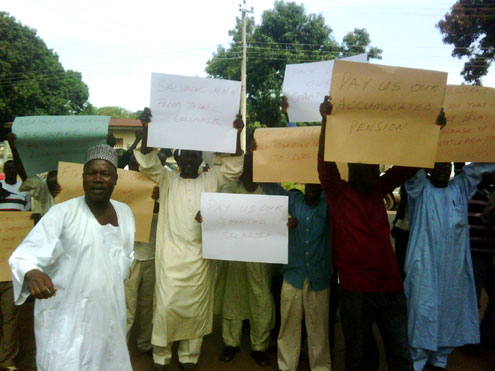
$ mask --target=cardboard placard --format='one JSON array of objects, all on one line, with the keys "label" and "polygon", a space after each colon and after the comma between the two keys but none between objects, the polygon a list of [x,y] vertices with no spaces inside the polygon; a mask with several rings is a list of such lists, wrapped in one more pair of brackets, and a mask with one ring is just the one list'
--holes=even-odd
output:
[{"label": "cardboard placard", "polygon": [[148,145],[154,147],[207,151],[216,152],[235,153],[237,132],[233,127],[233,121],[239,112],[241,83],[237,81],[153,73],[151,81],[151,101],[150,105],[153,117],[149,125],[148,138]]},{"label": "cardboard placard", "polygon": [[203,258],[223,260],[288,264],[288,196],[249,195],[243,194],[212,193],[202,192],[201,197],[202,232]]},{"label": "cardboard placard", "polygon": [[[278,128],[269,128],[257,129],[254,134],[257,145],[257,150],[253,152],[253,180],[256,182],[277,183],[282,182],[311,183],[320,184],[317,167],[317,157],[318,153],[319,139],[321,128],[320,126],[308,126],[306,127]],[[339,171],[343,180],[347,180],[348,176],[348,169],[346,164],[338,163]]]},{"label": "cardboard placard", "polygon": [[86,149],[99,144],[105,144],[108,133],[109,116],[82,116],[42,116],[16,117],[11,130],[16,136],[16,146],[27,175],[31,176],[48,171],[56,170],[60,161],[79,163],[84,163]]},{"label": "cardboard placard", "polygon": [[448,84],[443,107],[447,118],[447,126],[441,130],[436,161],[441,162],[495,162],[495,89],[486,87],[465,85],[457,86]]},{"label": "cardboard placard", "polygon": [[13,252],[29,233],[35,224],[31,218],[32,212],[0,211],[0,281],[12,281],[11,273],[8,261]]},{"label": "cardboard placard", "polygon": [[[334,60],[295,64],[290,64],[286,65],[282,89],[283,93],[288,99],[289,104],[288,111],[290,122],[320,122],[319,106],[324,97],[330,94],[330,87],[333,69]],[[367,63],[367,53],[362,54],[340,59],[343,60]]]},{"label": "cardboard placard", "polygon": [[335,61],[331,87],[333,111],[328,117],[325,141],[325,160],[330,161],[377,164],[390,164],[406,166],[433,167],[436,157],[440,128],[435,122],[441,110],[446,86],[447,73],[441,72],[386,66],[355,62]]}]

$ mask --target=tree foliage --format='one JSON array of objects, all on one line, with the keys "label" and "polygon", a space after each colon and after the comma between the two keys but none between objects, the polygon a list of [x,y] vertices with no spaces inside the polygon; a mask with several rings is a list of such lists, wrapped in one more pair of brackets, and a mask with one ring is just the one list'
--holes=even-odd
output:
[{"label": "tree foliage", "polygon": [[468,59],[461,74],[466,81],[479,85],[482,77],[488,73],[488,69],[495,58],[495,0],[459,0],[453,6],[450,11],[437,25],[443,35],[443,42],[454,45],[452,56],[459,58],[467,57]]},{"label": "tree foliage", "polygon": [[341,56],[344,57],[352,56],[366,52],[368,53],[368,59],[381,59],[382,50],[376,47],[368,47],[371,42],[369,33],[365,29],[361,29],[355,28],[353,32],[350,32],[345,35],[341,47]]},{"label": "tree foliage", "polygon": [[134,112],[121,107],[115,106],[103,106],[105,107],[93,108],[90,114],[108,116],[115,118],[134,119],[138,119],[142,111],[138,111]]},{"label": "tree foliage", "polygon": [[81,113],[85,109],[89,94],[87,85],[81,80],[81,73],[70,70],[65,70],[59,61],[57,54],[47,47],[43,40],[36,35],[36,31],[22,24],[5,12],[0,12],[0,123],[12,121],[16,116],[33,115],[52,115],[75,114]]},{"label": "tree foliage", "polygon": [[[263,13],[261,23],[257,26],[252,18],[247,20],[247,92],[248,96],[247,119],[249,124],[256,121],[272,126],[283,125],[278,107],[280,102],[281,88],[286,64],[328,60],[369,51],[371,57],[380,59],[381,49],[369,47],[370,41],[369,35],[365,29],[356,29],[345,37],[341,45],[334,39],[332,29],[326,24],[322,14],[307,14],[303,5],[299,5],[293,2],[275,1],[274,8]],[[235,80],[240,80],[241,71],[242,41],[242,21],[238,18],[234,29],[229,31],[232,41],[229,47],[218,46],[216,51],[208,62],[205,70],[211,77]]]}]

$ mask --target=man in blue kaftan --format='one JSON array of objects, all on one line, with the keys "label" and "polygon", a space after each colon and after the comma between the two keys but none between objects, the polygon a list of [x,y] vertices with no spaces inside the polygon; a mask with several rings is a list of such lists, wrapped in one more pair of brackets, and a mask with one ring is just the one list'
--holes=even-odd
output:
[{"label": "man in blue kaftan", "polygon": [[404,283],[408,304],[408,332],[411,356],[414,362],[414,369],[421,371],[427,362],[439,368],[445,368],[448,355],[453,348],[472,343],[480,343],[479,330],[478,310],[470,250],[468,219],[468,202],[475,192],[484,172],[495,171],[495,164],[473,164],[466,166],[463,173],[449,181],[452,168],[451,163],[437,163],[430,176],[423,170],[419,170],[417,174],[406,183],[406,189],[409,196],[410,218],[410,236],[405,265],[406,278]]}]

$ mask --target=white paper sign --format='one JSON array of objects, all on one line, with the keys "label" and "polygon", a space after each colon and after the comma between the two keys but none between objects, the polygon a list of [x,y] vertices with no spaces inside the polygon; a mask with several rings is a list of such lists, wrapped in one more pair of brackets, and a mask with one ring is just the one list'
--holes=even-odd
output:
[{"label": "white paper sign", "polygon": [[288,196],[276,196],[220,193],[202,193],[201,198],[203,257],[210,259],[253,262],[275,263],[288,264]]},{"label": "white paper sign", "polygon": [[150,107],[153,115],[148,132],[148,145],[154,147],[185,149],[217,152],[234,153],[236,148],[236,131],[232,125],[236,115],[239,111],[241,83],[236,81],[152,73],[151,84],[151,98]]},{"label": "white paper sign", "polygon": [[[319,106],[325,96],[329,95],[334,61],[326,61],[297,64],[290,64],[286,65],[283,85],[282,89],[284,95],[288,97],[289,106],[288,111],[290,122],[312,122],[321,121],[321,117],[319,111]],[[367,53],[341,59],[343,60],[359,62],[367,62]]]}]

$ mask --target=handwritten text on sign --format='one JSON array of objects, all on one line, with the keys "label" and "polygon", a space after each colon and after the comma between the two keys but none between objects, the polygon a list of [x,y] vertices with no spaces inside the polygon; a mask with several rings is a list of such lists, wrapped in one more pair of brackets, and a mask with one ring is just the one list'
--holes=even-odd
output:
[{"label": "handwritten text on sign", "polygon": [[84,163],[86,149],[98,144],[105,144],[107,135],[110,117],[104,116],[31,116],[29,117],[16,117],[12,129],[13,133],[17,135],[16,145],[26,172],[29,176],[57,169],[58,161]]},{"label": "handwritten text on sign", "polygon": [[[288,97],[289,105],[288,111],[289,119],[293,122],[321,122],[321,117],[319,111],[319,106],[324,96],[330,95],[330,87],[334,60],[326,61],[286,65],[282,90],[284,95]],[[341,59],[343,60],[361,62],[367,62],[367,53],[354,56]]]},{"label": "handwritten text on sign", "polygon": [[448,85],[446,92],[444,106],[447,119],[447,126],[440,132],[440,136],[437,157],[437,162],[495,162],[495,89],[478,86],[462,86]]},{"label": "handwritten text on sign", "polygon": [[389,164],[424,167],[433,167],[436,156],[440,128],[435,123],[442,106],[448,73],[343,61],[335,61],[331,88],[332,94],[333,112],[327,119],[327,127],[325,143],[325,160],[362,163]]},{"label": "handwritten text on sign", "polygon": [[12,281],[8,260],[12,253],[30,232],[34,225],[33,221],[31,218],[32,212],[4,212],[0,212],[0,281]]},{"label": "handwritten text on sign", "polygon": [[151,83],[151,107],[153,118],[149,126],[148,145],[155,147],[172,148],[218,152],[234,153],[236,144],[236,131],[232,125],[236,115],[239,111],[241,82],[225,80],[153,73]]},{"label": "handwritten text on sign", "polygon": [[201,200],[203,254],[203,258],[222,260],[287,264],[288,260],[288,196],[275,196],[217,193],[202,193]]},{"label": "handwritten text on sign", "polygon": [[[136,171],[118,169],[118,177],[117,184],[111,196],[112,199],[127,204],[131,209],[134,215],[136,228],[135,240],[141,242],[148,242],[149,238],[153,213],[154,201],[151,197],[154,188],[156,184],[144,175]],[[82,181],[83,165],[77,164],[60,162],[58,170],[58,181],[62,189],[59,195],[55,199],[56,203],[63,202],[72,198],[84,195]]]},{"label": "handwritten text on sign", "polygon": [[[275,182],[320,183],[317,168],[317,156],[321,126],[309,126],[307,127],[275,128],[269,128],[257,129],[254,135],[257,145],[257,150],[253,152],[254,156],[254,160],[253,177],[255,182]],[[342,179],[347,179],[347,165],[338,163],[339,169]]]}]

